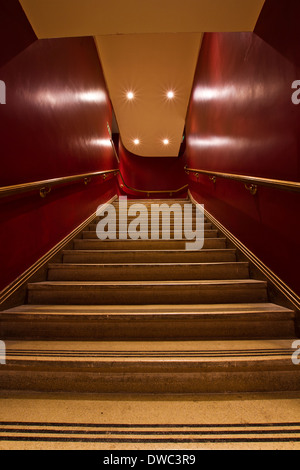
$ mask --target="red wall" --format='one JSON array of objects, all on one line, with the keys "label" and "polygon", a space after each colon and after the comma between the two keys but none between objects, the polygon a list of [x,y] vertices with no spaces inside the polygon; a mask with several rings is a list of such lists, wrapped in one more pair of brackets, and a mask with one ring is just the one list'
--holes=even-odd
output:
[{"label": "red wall", "polygon": [[[300,78],[300,70],[253,33],[212,33],[205,35],[196,72],[187,121],[187,141],[186,162],[189,167],[207,170],[295,181],[300,181],[300,107],[291,104],[292,82]],[[218,179],[215,185],[205,176],[199,176],[199,182],[190,174],[190,189],[195,198],[224,225],[294,290],[300,295],[298,267],[300,261],[299,222],[300,194],[259,187],[258,195],[252,196],[241,183]]]},{"label": "red wall", "polygon": [[[0,69],[0,78],[5,81],[7,89],[7,104],[0,107],[1,164],[0,186],[4,186],[39,180],[116,168],[117,164],[111,146],[103,146],[103,140],[108,141],[107,121],[111,125],[112,111],[95,45],[92,38],[74,38],[37,41]],[[0,289],[7,285],[94,212],[99,204],[116,194],[116,177],[105,182],[98,176],[87,187],[82,183],[53,188],[51,194],[45,199],[41,199],[38,194],[29,194],[25,196],[0,200],[1,222],[0,244],[2,252],[1,257]]]},{"label": "red wall", "polygon": [[[134,188],[144,190],[175,190],[180,188],[187,184],[187,178],[184,169],[184,160],[182,156],[177,158],[170,157],[140,157],[129,152],[120,140],[118,150],[120,161],[120,170],[127,185]],[[186,197],[188,190],[184,190],[178,193],[174,193],[172,197],[169,193],[150,194],[150,198],[177,198]],[[138,193],[131,191],[125,187],[121,189],[121,193],[131,198],[147,199],[147,193]],[[123,183],[119,176],[119,185]]]}]

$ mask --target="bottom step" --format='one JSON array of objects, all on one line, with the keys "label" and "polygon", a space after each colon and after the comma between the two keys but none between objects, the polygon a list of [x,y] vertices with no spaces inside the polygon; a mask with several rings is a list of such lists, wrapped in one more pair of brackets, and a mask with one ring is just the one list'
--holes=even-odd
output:
[{"label": "bottom step", "polygon": [[7,342],[7,364],[0,366],[1,390],[23,390],[53,392],[142,393],[205,393],[295,391],[300,391],[300,367],[292,363],[292,356],[295,351],[292,340],[246,341],[144,342]]}]

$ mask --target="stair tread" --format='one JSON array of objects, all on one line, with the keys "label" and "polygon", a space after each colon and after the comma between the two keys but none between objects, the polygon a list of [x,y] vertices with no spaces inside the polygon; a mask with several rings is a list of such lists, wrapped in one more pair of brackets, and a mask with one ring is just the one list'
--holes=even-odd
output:
[{"label": "stair tread", "polygon": [[193,281],[195,280],[183,281],[132,281],[74,281],[45,281],[28,284],[28,289],[37,289],[45,287],[58,286],[76,286],[80,285],[87,286],[111,286],[115,287],[124,286],[162,286],[160,285],[166,286],[175,285],[173,286],[192,285],[203,285],[216,284],[221,285],[244,284],[256,286],[258,285],[262,285],[266,286],[268,282],[264,281],[251,279],[237,279],[233,280],[201,280]]},{"label": "stair tread", "polygon": [[97,364],[114,362],[119,363],[159,363],[163,362],[167,365],[169,363],[213,363],[248,362],[250,369],[251,363],[264,362],[275,362],[283,360],[293,368],[291,357],[294,351],[292,347],[295,338],[289,339],[255,340],[184,341],[82,341],[7,341],[6,345],[7,361],[7,366],[23,360],[34,363],[47,362],[54,362],[56,367],[61,363],[74,363],[79,367],[80,363],[92,363]]},{"label": "stair tread", "polygon": [[186,318],[195,317],[223,317],[234,316],[238,317],[242,316],[257,315],[261,316],[270,314],[288,319],[295,316],[295,311],[270,303],[255,303],[253,304],[218,304],[180,305],[131,305],[116,305],[101,305],[97,306],[89,305],[76,305],[72,306],[66,305],[23,305],[6,310],[0,313],[2,320],[8,316],[45,317],[81,317],[83,318],[92,317],[108,319],[110,317],[124,318],[129,317],[137,318],[141,317],[144,319],[162,317],[172,317],[172,320],[182,317]]},{"label": "stair tread", "polygon": [[[149,242],[163,242],[161,241],[168,243],[172,242],[175,243],[179,241],[187,242],[185,241],[187,240],[183,238],[178,240],[170,239],[172,240],[161,240],[163,239],[157,240],[150,240],[152,239],[145,240],[137,239],[139,240],[134,240],[130,238],[129,239],[121,240],[113,240],[109,239],[103,240],[97,239],[93,241],[96,242],[112,242],[119,241],[131,243],[132,242],[142,242],[142,243],[146,241]],[[212,236],[211,240],[222,240],[226,241],[226,238],[224,237],[217,237],[213,238]],[[82,239],[78,238],[80,239],[74,239],[74,241],[79,241],[81,242],[86,240]],[[90,232],[85,232],[88,233]]]},{"label": "stair tread", "polygon": [[49,268],[62,269],[68,269],[72,267],[79,269],[83,269],[87,267],[112,267],[116,268],[121,267],[140,266],[148,268],[152,266],[154,267],[159,266],[165,267],[172,266],[170,267],[181,266],[197,266],[201,267],[206,266],[247,266],[250,264],[247,262],[240,262],[236,261],[230,262],[225,261],[223,262],[205,262],[201,263],[195,262],[189,262],[185,263],[183,262],[169,263],[171,262],[161,263],[158,262],[154,263],[135,263],[137,262],[129,263],[49,263],[48,266]]},{"label": "stair tread", "polygon": [[59,341],[52,340],[44,341],[7,341],[6,344],[7,351],[14,349],[18,349],[26,351],[42,350],[73,351],[90,350],[109,351],[113,352],[118,351],[151,351],[169,351],[173,352],[180,351],[239,351],[246,350],[244,351],[259,350],[292,349],[291,339],[273,339],[269,340],[261,339],[253,339],[241,340],[237,339],[235,340],[222,340],[212,341],[208,340],[192,341],[135,341]]},{"label": "stair tread", "polygon": [[[104,253],[114,253],[123,254],[125,250],[79,250],[73,249],[75,250],[63,250],[62,254],[69,254],[67,255],[74,254],[85,254],[97,253],[95,254]],[[211,253],[213,254],[222,252],[223,253],[236,253],[236,249],[227,248],[223,248],[219,249],[202,249],[198,252],[194,252],[193,254],[203,252],[207,253]],[[179,253],[181,254],[186,253],[188,254],[191,253],[183,249],[176,249],[172,250],[166,249],[162,249],[160,250],[151,250],[151,255],[158,253],[172,253],[170,254]],[[149,250],[139,250],[137,254],[149,253]],[[126,253],[136,253],[135,249],[134,251],[127,250]],[[222,238],[218,238],[218,240],[222,240]],[[109,241],[108,239],[104,241]],[[124,240],[125,242],[128,240]],[[79,240],[82,241],[84,240]]]},{"label": "stair tread", "polygon": [[234,304],[196,304],[168,305],[164,304],[160,305],[41,305],[27,304],[15,307],[1,312],[1,316],[7,313],[50,313],[54,314],[59,313],[74,315],[75,314],[114,314],[135,314],[168,313],[204,313],[202,312],[221,314],[225,312],[229,312],[235,314],[250,312],[268,312],[295,313],[291,310],[278,304],[268,303],[256,303],[250,304],[246,303]]}]

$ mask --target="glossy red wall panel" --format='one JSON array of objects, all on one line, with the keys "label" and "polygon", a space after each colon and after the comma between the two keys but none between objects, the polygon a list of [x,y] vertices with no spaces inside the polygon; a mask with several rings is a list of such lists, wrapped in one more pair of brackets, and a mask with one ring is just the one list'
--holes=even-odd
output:
[{"label": "glossy red wall panel", "polygon": [[[251,33],[213,33],[205,35],[196,72],[187,121],[187,140],[186,163],[192,168],[294,181],[299,181],[300,171],[300,108],[292,103],[292,82],[300,78],[300,70],[257,36]],[[241,183],[218,179],[215,185],[205,176],[200,176],[198,182],[190,175],[190,189],[197,200],[205,204],[206,208],[293,289],[300,293],[298,266],[300,260],[299,223],[300,195],[266,188],[259,188],[257,196],[252,196]]]},{"label": "glossy red wall panel", "polygon": [[111,107],[95,45],[92,38],[72,38],[67,39],[41,40],[32,45],[5,66],[0,69],[1,79],[5,81],[7,93],[6,105],[0,107],[2,160],[0,182],[1,186],[6,185],[100,170],[108,168],[114,161],[106,123],[111,121]]},{"label": "glossy red wall panel", "polygon": [[[32,45],[0,69],[0,78],[6,82],[7,90],[7,104],[0,107],[1,168],[0,185],[2,186],[116,168],[117,163],[110,144],[107,128],[107,121],[111,126],[112,112],[98,55],[92,38],[41,40]],[[116,177],[105,182],[98,177],[86,186],[82,183],[53,188],[47,199],[41,199],[37,193],[8,200],[1,200],[1,229],[0,240],[2,268],[1,270],[0,289],[7,285],[95,211],[98,205],[116,194]]]}]

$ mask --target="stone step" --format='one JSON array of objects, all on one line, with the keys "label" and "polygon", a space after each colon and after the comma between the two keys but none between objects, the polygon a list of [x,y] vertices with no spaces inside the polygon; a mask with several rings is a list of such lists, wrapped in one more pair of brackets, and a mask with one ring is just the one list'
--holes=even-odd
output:
[{"label": "stone step", "polygon": [[[130,215],[124,216],[122,215],[120,216],[118,211],[116,211],[116,222],[120,221],[128,221],[128,223],[137,218],[137,215],[129,216]],[[192,217],[187,217],[186,220],[190,225],[191,222],[194,226],[196,224],[197,218],[195,214],[194,213]],[[97,216],[93,219],[92,223],[97,223],[101,220],[108,216],[104,212],[103,216]],[[175,220],[178,224],[178,221],[183,223],[184,219],[184,217],[180,218],[171,216],[170,221],[171,225]],[[147,221],[150,226],[151,221],[151,217],[150,212],[148,216],[149,217],[140,216],[139,219],[141,221]],[[210,222],[205,216],[203,219],[204,224],[205,223],[210,223]],[[164,218],[164,220],[161,215],[159,221],[162,222],[162,220],[166,221],[170,220]]]},{"label": "stone step", "polygon": [[[129,239],[125,240],[108,240],[102,241],[98,239],[74,239],[73,244],[75,250],[121,250],[147,250],[151,252],[153,250],[185,250],[186,246],[186,240],[133,240]],[[203,249],[226,249],[226,239],[220,237],[218,238],[205,238]]]},{"label": "stone step", "polygon": [[254,303],[267,302],[267,282],[249,279],[244,280],[228,280],[178,281],[141,281],[137,282],[131,281],[104,282],[94,281],[90,282],[78,281],[50,281],[28,284],[28,303],[33,304],[108,305],[175,304],[196,304],[201,303],[205,304],[222,303],[244,303],[249,302]]},{"label": "stone step", "polygon": [[[91,224],[84,230],[94,231],[98,230],[97,229],[98,224]],[[212,230],[213,228],[211,223],[204,223],[204,230]],[[118,219],[116,225],[117,230],[119,230],[120,225]],[[174,226],[173,222],[170,226],[171,230],[175,229],[174,228]],[[196,224],[193,224],[192,228],[195,230],[196,228]],[[151,234],[151,227],[149,223],[149,231]],[[162,228],[162,224],[160,221],[159,228]],[[182,230],[184,230],[184,227],[182,227]],[[129,224],[128,225],[129,227]]]},{"label": "stone step", "polygon": [[[179,199],[177,200],[155,200],[157,201],[149,200],[127,200],[127,206],[129,207],[136,204],[141,204],[147,207],[150,207],[154,205],[159,205],[166,204],[171,207],[171,206],[175,204],[180,204],[178,205],[183,206],[186,204],[193,205],[193,209],[194,208],[196,207],[190,202],[192,201],[188,200]],[[119,201],[116,201],[111,204],[117,208],[118,206],[119,208]]]},{"label": "stone step", "polygon": [[[131,199],[127,198],[127,203],[130,204],[138,203],[147,204],[160,204],[165,203],[169,204],[178,203],[191,203],[191,200],[188,198],[183,198],[155,199],[149,199],[144,198],[138,199]],[[113,205],[115,205],[119,204],[119,200],[113,201]]]},{"label": "stone step", "polygon": [[153,263],[139,264],[135,263],[125,264],[81,264],[53,263],[48,265],[48,281],[55,281],[137,281],[141,280],[148,281],[190,280],[237,279],[245,279],[249,278],[249,263],[245,262],[240,262],[226,263]]},{"label": "stone step", "polygon": [[49,339],[64,340],[84,340],[88,341],[97,340],[150,340],[183,339],[198,340],[208,338],[212,340],[236,338],[290,338],[295,336],[294,311],[269,303],[253,304],[223,304],[201,305],[143,305],[139,306],[129,305],[88,306],[42,305],[24,305],[2,312],[0,329],[1,337],[8,339],[21,339],[44,340]]},{"label": "stone step", "polygon": [[236,249],[218,249],[207,250],[203,249],[198,251],[176,250],[135,250],[137,251],[124,250],[63,250],[63,262],[68,263],[83,263],[87,264],[102,263],[124,263],[128,262],[135,263],[175,263],[190,262],[194,263],[205,262],[232,262],[236,261]]},{"label": "stone step", "polygon": [[1,390],[16,390],[46,392],[133,393],[210,393],[300,391],[300,368],[292,362],[292,340],[274,340],[249,340],[195,341],[141,342],[137,341],[107,342],[33,341],[7,342],[6,365],[0,369]]},{"label": "stone step", "polygon": [[[83,231],[81,235],[83,239],[98,239],[97,233],[93,231]],[[216,230],[208,230],[204,231],[204,237],[207,238],[217,238],[218,236],[218,231]],[[141,230],[140,233],[140,237],[143,237],[143,239],[151,239],[152,236],[151,231],[146,231],[146,232]],[[128,232],[119,232],[117,229],[116,233],[117,239],[122,237],[126,234],[128,239],[132,238]],[[170,237],[174,239],[174,231],[172,228],[170,231]],[[180,239],[186,240],[186,239],[184,231],[182,231],[182,236]],[[160,229],[159,234],[160,239],[162,239],[163,233],[162,229],[161,231]]]}]

